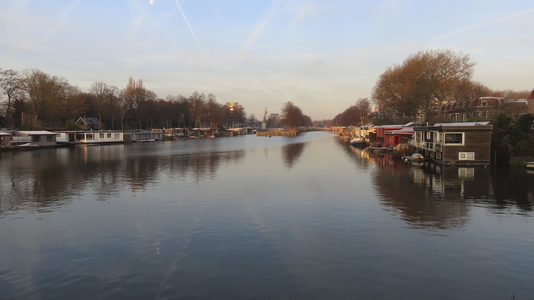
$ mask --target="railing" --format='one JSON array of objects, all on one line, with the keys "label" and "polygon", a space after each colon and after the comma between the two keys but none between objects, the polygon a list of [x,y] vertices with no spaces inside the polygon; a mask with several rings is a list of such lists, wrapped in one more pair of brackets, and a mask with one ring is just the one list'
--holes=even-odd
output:
[{"label": "railing", "polygon": [[13,142],[31,142],[31,136],[13,136],[12,139]]}]

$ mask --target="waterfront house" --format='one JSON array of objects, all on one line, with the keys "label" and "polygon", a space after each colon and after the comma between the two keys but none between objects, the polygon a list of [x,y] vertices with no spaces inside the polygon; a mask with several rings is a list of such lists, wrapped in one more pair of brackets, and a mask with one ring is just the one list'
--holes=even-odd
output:
[{"label": "waterfront house", "polygon": [[11,146],[19,145],[29,143],[42,147],[53,147],[57,145],[56,140],[56,133],[48,131],[16,131],[12,137]]},{"label": "waterfront house", "polygon": [[216,128],[200,128],[200,134],[202,137],[209,138],[213,136],[217,136],[218,134],[218,129]]},{"label": "waterfront house", "polygon": [[387,125],[377,126],[375,127],[376,133],[376,141],[375,143],[380,146],[389,146],[389,141],[386,140],[386,132],[390,131],[394,131],[401,130],[406,127],[410,127],[413,125],[413,121],[404,125]]},{"label": "waterfront house", "polygon": [[461,123],[438,123],[433,126],[418,127],[414,128],[414,137],[411,144],[415,147],[416,151],[433,160],[439,163],[460,165],[465,164],[489,164],[491,161],[491,136],[493,126],[489,125],[489,122],[463,122]]},{"label": "waterfront house", "polygon": [[100,144],[104,144],[123,143],[123,133],[118,131],[112,131],[104,130],[102,131],[66,131],[56,132],[56,140],[58,144],[74,144],[79,145]]},{"label": "waterfront house", "polygon": [[95,129],[99,129],[104,125],[97,119],[99,118],[89,117],[80,117],[75,123],[81,126],[84,130]]},{"label": "waterfront house", "polygon": [[385,145],[389,147],[395,147],[399,145],[400,144],[408,144],[413,137],[414,131],[413,127],[404,127],[398,130],[391,130],[385,131]]},{"label": "waterfront house", "polygon": [[189,129],[185,128],[164,128],[162,129],[154,129],[150,130],[153,132],[157,132],[162,133],[163,138],[169,140],[174,140],[187,137],[189,134]]},{"label": "waterfront house", "polygon": [[0,132],[0,145],[1,147],[5,147],[11,140],[11,133],[9,132]]}]

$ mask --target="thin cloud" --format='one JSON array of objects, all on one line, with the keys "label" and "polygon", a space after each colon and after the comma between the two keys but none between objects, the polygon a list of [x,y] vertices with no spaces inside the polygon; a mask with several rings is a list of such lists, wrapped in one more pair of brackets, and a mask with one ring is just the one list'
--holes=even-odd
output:
[{"label": "thin cloud", "polygon": [[175,0],[175,2],[179,10],[188,26],[191,33],[197,45],[201,51],[204,56],[206,57],[206,53],[205,52],[202,48],[196,37],[196,36],[185,14],[178,0]]},{"label": "thin cloud", "polygon": [[479,28],[489,25],[497,23],[511,19],[516,17],[534,12],[534,9],[529,9],[531,10],[527,10],[519,12],[500,18],[468,27],[454,32],[436,37],[431,40],[437,40],[446,38],[459,34]]},{"label": "thin cloud", "polygon": [[171,38],[167,36],[164,32],[149,16],[142,8],[136,0],[130,0],[130,2],[134,4],[139,10],[142,14],[146,16],[146,17],[153,25],[155,27],[162,33],[173,46],[177,51],[179,51],[182,56],[190,65],[194,67],[195,66],[188,56]]},{"label": "thin cloud", "polygon": [[66,7],[58,18],[58,26],[57,26],[48,32],[43,39],[44,40],[45,40],[53,34],[58,31],[66,24],[68,20],[67,18],[67,14],[82,2],[82,0],[76,0],[72,2]]}]

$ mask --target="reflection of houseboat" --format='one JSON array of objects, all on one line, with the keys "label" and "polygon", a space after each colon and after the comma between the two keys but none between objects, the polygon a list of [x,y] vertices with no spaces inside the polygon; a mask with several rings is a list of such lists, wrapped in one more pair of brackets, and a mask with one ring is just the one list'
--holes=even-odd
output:
[{"label": "reflection of houseboat", "polygon": [[490,122],[465,122],[461,123],[439,123],[432,126],[418,127],[414,128],[414,137],[411,144],[416,148],[416,151],[437,162],[445,164],[489,164],[491,157],[491,135],[493,126],[487,124]]}]

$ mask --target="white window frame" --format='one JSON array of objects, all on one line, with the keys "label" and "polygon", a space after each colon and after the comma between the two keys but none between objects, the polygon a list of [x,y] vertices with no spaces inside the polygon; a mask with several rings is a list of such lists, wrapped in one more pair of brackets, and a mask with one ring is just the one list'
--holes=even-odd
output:
[{"label": "white window frame", "polygon": [[473,152],[459,152],[459,160],[474,160],[475,158],[475,153]]},{"label": "white window frame", "polygon": [[[446,146],[461,146],[465,145],[465,133],[463,132],[445,132],[443,138],[443,144]],[[455,143],[447,143],[447,138],[445,137],[449,134],[461,134],[462,136],[462,140],[461,144]]]}]

